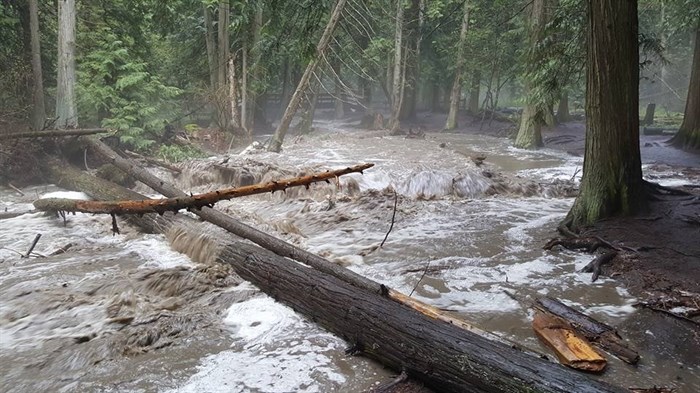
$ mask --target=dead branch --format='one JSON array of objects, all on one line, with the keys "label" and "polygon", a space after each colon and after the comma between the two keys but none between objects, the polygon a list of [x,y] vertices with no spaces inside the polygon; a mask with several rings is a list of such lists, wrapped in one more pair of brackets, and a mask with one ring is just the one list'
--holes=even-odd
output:
[{"label": "dead branch", "polygon": [[308,189],[310,184],[325,181],[351,173],[361,173],[375,164],[356,165],[356,166],[299,177],[248,186],[224,189],[206,193],[185,197],[140,200],[136,201],[91,201],[54,198],[40,199],[34,202],[34,206],[39,210],[50,211],[79,212],[97,214],[136,214],[155,213],[162,214],[167,211],[177,212],[182,209],[191,209],[198,210],[205,206],[212,207],[217,202],[234,198],[270,192],[283,191],[291,187],[304,186]]},{"label": "dead branch", "polygon": [[618,254],[618,251],[612,251],[602,254],[597,257],[587,265],[580,270],[580,272],[589,273],[593,273],[590,281],[595,282],[601,273],[601,269],[602,265],[606,264],[613,260]]},{"label": "dead branch", "polygon": [[56,130],[31,131],[27,132],[0,134],[0,141],[22,138],[34,138],[55,137],[78,136],[88,135],[111,132],[113,130],[101,128],[95,128],[91,129]]},{"label": "dead branch", "polygon": [[21,257],[25,258],[29,258],[36,245],[42,236],[40,232],[39,234],[37,234],[32,243],[30,247],[26,253]]}]

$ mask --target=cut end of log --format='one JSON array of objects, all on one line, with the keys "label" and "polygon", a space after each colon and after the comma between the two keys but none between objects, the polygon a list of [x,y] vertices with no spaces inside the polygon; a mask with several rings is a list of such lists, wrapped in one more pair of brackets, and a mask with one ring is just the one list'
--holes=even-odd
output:
[{"label": "cut end of log", "polygon": [[601,356],[583,336],[578,335],[572,327],[565,320],[539,311],[536,311],[532,325],[537,335],[543,343],[553,350],[561,363],[565,365],[579,370],[591,372],[599,372],[603,371],[607,364],[606,359]]}]

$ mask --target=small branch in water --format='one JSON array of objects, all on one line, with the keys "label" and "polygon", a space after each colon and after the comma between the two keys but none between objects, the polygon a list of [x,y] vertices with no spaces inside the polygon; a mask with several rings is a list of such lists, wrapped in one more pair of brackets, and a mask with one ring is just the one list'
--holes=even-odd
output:
[{"label": "small branch in water", "polygon": [[395,217],[397,208],[398,196],[398,195],[395,189],[394,192],[394,197],[395,195],[394,202],[394,206],[391,223],[390,227],[379,247],[383,247],[384,244],[393,228],[395,221]]},{"label": "small branch in water", "polygon": [[120,234],[120,231],[117,224],[116,216],[115,214],[111,214],[112,222],[112,229],[113,235],[116,234]]},{"label": "small branch in water", "polygon": [[21,257],[25,258],[29,258],[31,254],[42,235],[40,234],[42,233],[38,233],[35,238],[26,254],[25,254]]},{"label": "small branch in water", "polygon": [[420,283],[426,274],[430,265],[431,261],[430,259],[429,259],[425,267],[421,276],[416,284],[408,296],[411,297],[414,292],[417,288]]},{"label": "small branch in water", "polygon": [[8,186],[14,190],[14,191],[18,192],[21,196],[25,196],[24,192],[23,192],[18,188],[13,185],[14,184],[8,183]]}]

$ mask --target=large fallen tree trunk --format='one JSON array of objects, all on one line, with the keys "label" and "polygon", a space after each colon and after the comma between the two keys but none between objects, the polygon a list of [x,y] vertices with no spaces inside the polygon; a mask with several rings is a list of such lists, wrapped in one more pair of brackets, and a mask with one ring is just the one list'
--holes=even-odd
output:
[{"label": "large fallen tree trunk", "polygon": [[93,129],[82,129],[60,130],[61,129],[53,130],[34,131],[26,132],[0,134],[0,141],[23,138],[32,138],[55,137],[78,136],[90,135],[94,134],[110,132],[112,130],[100,128]]},{"label": "large fallen tree trunk", "polygon": [[222,189],[196,195],[157,199],[106,201],[92,201],[58,198],[51,198],[39,199],[33,203],[38,210],[48,211],[79,212],[97,214],[136,214],[155,213],[162,214],[167,211],[177,212],[182,209],[200,209],[205,206],[212,207],[219,201],[246,196],[277,191],[283,191],[293,187],[304,186],[308,188],[310,184],[327,181],[351,173],[357,173],[372,167],[374,164],[364,164],[337,170],[323,172],[300,177],[285,179],[247,186]]},{"label": "large fallen tree trunk", "polygon": [[[405,296],[373,281],[337,266],[338,270],[329,275],[326,263],[316,263],[321,269],[307,267],[269,251],[244,242],[229,240],[223,248],[218,259],[223,263],[231,264],[237,274],[253,283],[265,292],[350,342],[354,350],[377,360],[397,370],[403,370],[413,377],[440,391],[509,392],[541,391],[546,392],[624,392],[622,388],[611,386],[497,341],[490,340],[464,328],[461,324],[442,320],[433,315],[426,315],[392,297]],[[226,215],[204,207],[198,214],[240,225],[241,224]],[[278,239],[292,255],[296,248]],[[434,309],[413,299],[414,304]],[[123,160],[113,156],[113,163]]]}]

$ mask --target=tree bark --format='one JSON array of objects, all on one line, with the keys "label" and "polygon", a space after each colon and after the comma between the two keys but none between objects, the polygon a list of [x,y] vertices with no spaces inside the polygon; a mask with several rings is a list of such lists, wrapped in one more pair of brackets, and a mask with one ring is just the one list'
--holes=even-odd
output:
[{"label": "tree bark", "polygon": [[302,105],[301,121],[299,124],[297,132],[301,135],[309,133],[313,131],[313,122],[315,115],[320,87],[318,81],[312,82],[310,87],[307,91],[305,97],[305,101]]},{"label": "tree bark", "polygon": [[389,129],[392,134],[396,133],[400,126],[400,119],[399,119],[401,107],[402,93],[402,66],[403,28],[404,6],[404,0],[397,0],[397,8],[395,30],[394,61],[393,66],[392,101],[391,115],[389,122]]},{"label": "tree bark", "polygon": [[469,0],[465,0],[462,22],[461,24],[459,40],[454,78],[450,95],[448,116],[446,121],[445,130],[452,130],[458,127],[457,117],[458,117],[460,99],[462,84],[462,74],[464,71],[464,65],[465,61],[464,54],[469,26],[470,8]]},{"label": "tree bark", "polygon": [[57,67],[58,71],[57,80],[56,105],[56,121],[55,126],[59,129],[70,129],[78,127],[78,122],[77,105],[75,95],[76,72],[75,67],[75,45],[76,15],[75,0],[58,0],[58,52]]},{"label": "tree bark", "polygon": [[619,214],[628,215],[638,212],[645,206],[646,200],[642,177],[639,141],[639,118],[638,95],[639,69],[637,0],[621,1],[588,0],[587,67],[586,113],[587,117],[585,154],[580,192],[567,218],[568,224],[574,228],[591,224],[603,218]]},{"label": "tree bark", "polygon": [[30,25],[32,62],[33,84],[33,95],[32,128],[36,131],[43,130],[46,118],[43,83],[43,76],[41,62],[41,58],[40,37],[38,15],[38,0],[29,0]]},{"label": "tree bark", "polygon": [[690,80],[683,121],[678,132],[671,140],[675,146],[687,149],[700,149],[700,22],[699,20],[695,36],[694,53]]},{"label": "tree bark", "polygon": [[255,12],[255,16],[253,21],[252,44],[250,48],[250,58],[252,58],[252,70],[249,77],[247,71],[244,76],[248,82],[246,88],[247,100],[246,111],[249,112],[245,115],[246,119],[244,126],[248,131],[249,136],[252,140],[252,134],[255,127],[255,109],[257,105],[265,105],[265,101],[259,99],[257,92],[251,88],[252,85],[250,81],[256,83],[260,77],[261,63],[261,57],[260,40],[263,21],[263,4],[258,4]]},{"label": "tree bark", "polygon": [[528,74],[525,79],[526,103],[522,113],[519,131],[514,144],[517,148],[534,149],[544,146],[541,134],[541,128],[545,121],[547,106],[535,92],[531,80],[531,74],[537,72],[536,68],[541,56],[537,48],[543,38],[543,31],[546,23],[545,16],[546,0],[533,0],[531,8],[529,31],[529,53],[527,62]]},{"label": "tree bark", "polygon": [[320,61],[323,57],[329,45],[335,29],[347,0],[337,0],[336,4],[316,49],[316,55],[307,66],[303,75],[289,103],[270,143],[268,150],[279,153],[285,136],[293,117],[298,109],[305,90],[307,89],[312,75],[315,71]]},{"label": "tree bark", "polygon": [[405,47],[406,52],[405,57],[405,65],[404,90],[400,112],[400,120],[415,119],[416,105],[416,100],[418,88],[420,56],[421,26],[421,6],[422,0],[410,0],[410,5],[406,11],[404,27]]},{"label": "tree bark", "polygon": [[218,70],[217,63],[217,54],[216,39],[215,39],[213,22],[212,13],[210,8],[207,4],[203,4],[205,36],[210,82],[210,88],[214,91],[218,88],[217,77]]},{"label": "tree bark", "polygon": [[230,131],[232,125],[231,106],[231,100],[227,75],[227,71],[230,58],[229,35],[229,31],[228,27],[230,22],[229,11],[229,0],[220,0],[218,8],[218,42],[217,81],[218,119],[219,125],[222,130]]},{"label": "tree bark", "polygon": [[562,91],[560,97],[560,101],[559,99],[557,114],[556,119],[557,117],[557,122],[561,123],[565,123],[571,121],[571,118],[569,108],[569,97],[567,91]]},{"label": "tree bark", "polygon": [[[225,242],[217,260],[231,265],[238,274],[277,300],[286,304],[332,332],[346,339],[357,353],[373,358],[396,370],[403,370],[437,391],[456,392],[527,392],[531,391],[552,392],[624,392],[624,389],[603,383],[500,342],[490,340],[472,331],[458,320],[438,318],[442,312],[426,305],[424,311],[414,304],[420,303],[374,282],[279,240],[272,238],[281,245],[276,254],[249,244],[233,240]],[[229,230],[245,226],[226,215],[204,207],[197,214]],[[167,221],[158,216],[151,216],[155,223],[145,222],[149,228],[168,228]],[[304,261],[308,254],[310,263],[317,259],[323,262],[310,268],[284,257]],[[154,177],[158,189],[170,189],[179,195],[185,195]],[[153,176],[140,169],[146,177]],[[250,231],[260,232],[248,227]]]},{"label": "tree bark", "polygon": [[479,113],[480,95],[480,90],[481,74],[480,70],[475,70],[472,75],[472,80],[469,100],[468,103],[468,109],[469,113],[475,116]]},{"label": "tree bark", "polygon": [[229,79],[228,84],[229,88],[229,92],[228,96],[231,114],[232,126],[234,130],[239,130],[241,127],[241,112],[238,105],[238,91],[236,75],[236,67],[233,56],[231,56],[228,61],[228,71]]},{"label": "tree bark", "polygon": [[49,211],[81,212],[95,214],[138,214],[155,213],[162,214],[167,211],[175,213],[183,209],[200,209],[205,206],[213,207],[217,202],[245,196],[280,191],[285,191],[289,188],[303,186],[308,188],[310,184],[328,181],[350,173],[361,173],[365,170],[371,168],[374,164],[364,164],[337,170],[323,172],[295,178],[283,179],[266,183],[217,190],[210,192],[184,197],[153,199],[110,201],[106,202],[56,198],[46,198],[35,201],[34,205],[38,210]]}]

